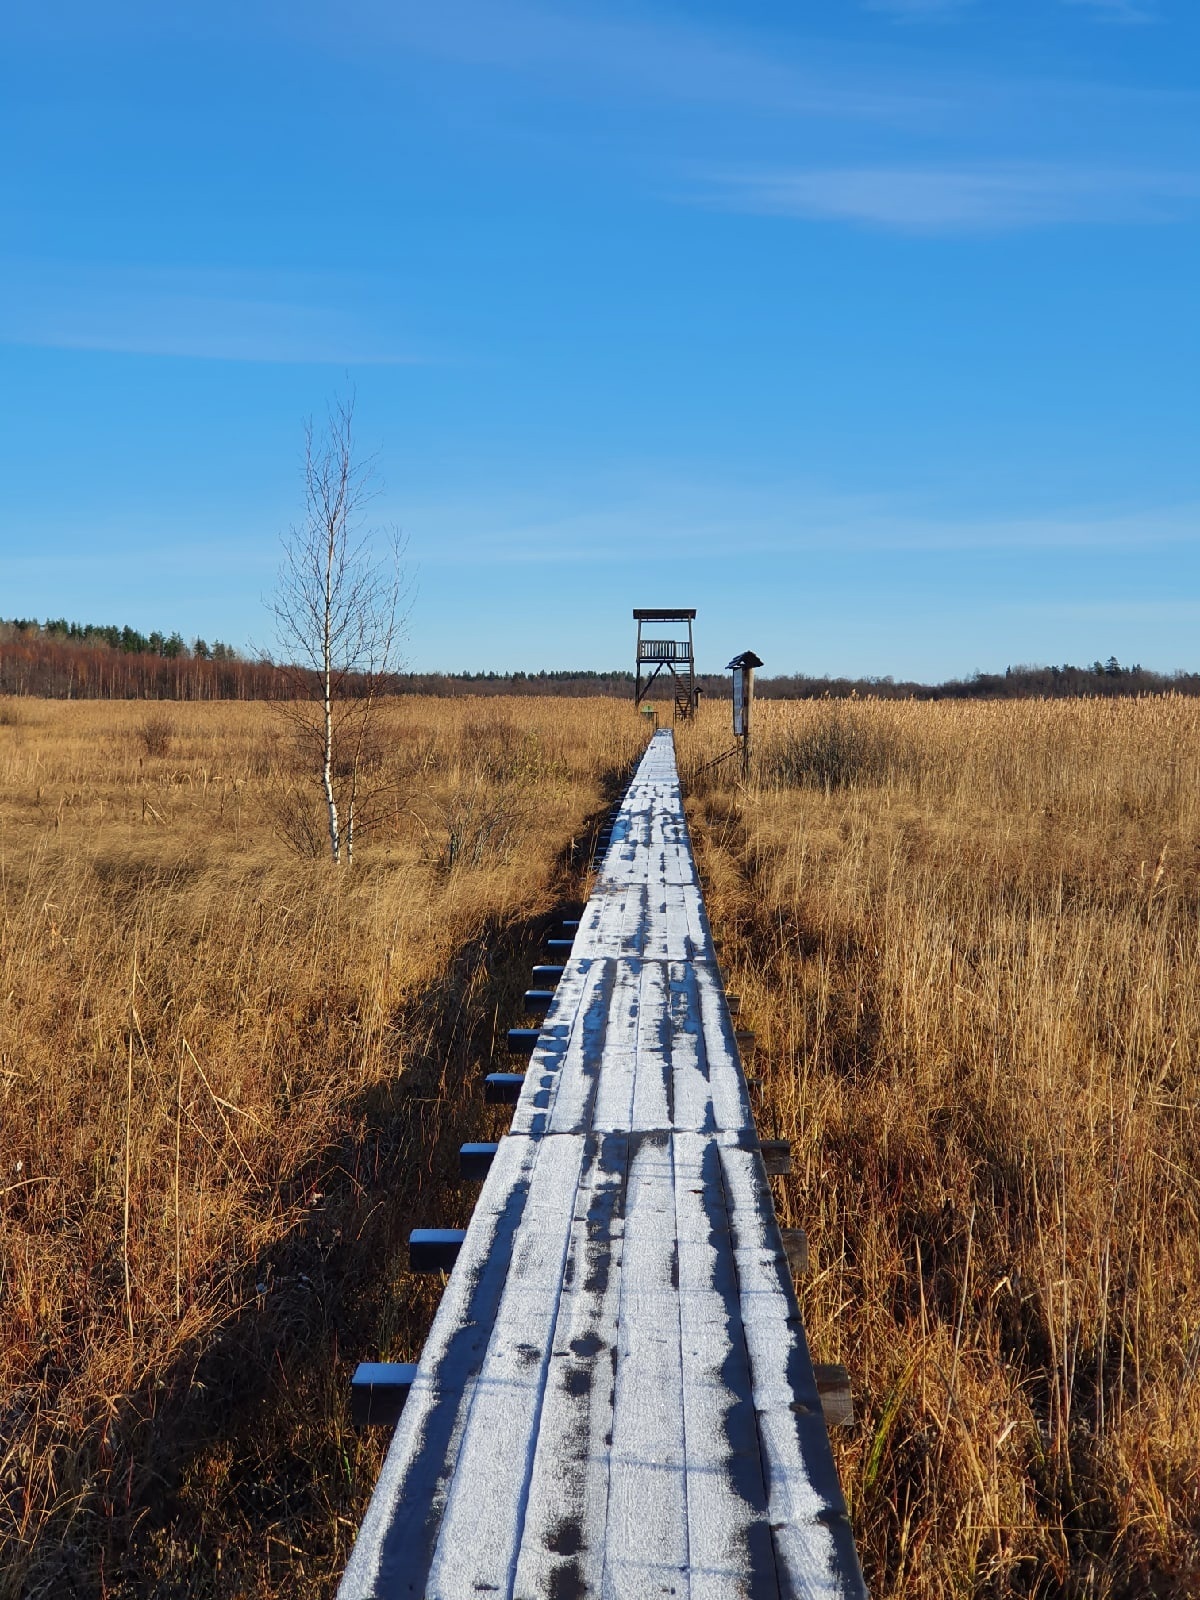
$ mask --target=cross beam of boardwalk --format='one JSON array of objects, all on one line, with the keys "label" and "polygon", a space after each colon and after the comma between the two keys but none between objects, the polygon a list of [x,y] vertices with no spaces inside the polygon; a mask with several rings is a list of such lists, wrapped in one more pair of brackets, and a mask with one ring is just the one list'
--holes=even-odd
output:
[{"label": "cross beam of boardwalk", "polygon": [[525,1075],[509,1134],[499,1144],[462,1243],[339,1592],[341,1600],[464,1600],[486,1594],[520,1600],[866,1596],[752,1114],[683,813],[671,733],[655,734],[615,816],[612,837]]}]

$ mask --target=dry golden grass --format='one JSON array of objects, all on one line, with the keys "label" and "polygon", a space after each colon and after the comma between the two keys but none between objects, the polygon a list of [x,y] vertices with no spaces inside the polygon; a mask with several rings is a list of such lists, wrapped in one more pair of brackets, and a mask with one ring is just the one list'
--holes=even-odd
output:
[{"label": "dry golden grass", "polygon": [[815,1267],[800,1294],[815,1358],[848,1363],[862,1425],[837,1453],[875,1596],[1174,1594],[1200,1593],[1200,949],[1200,705],[1163,698],[1112,703],[759,705],[756,783],[740,792],[695,769],[727,742],[721,708],[709,707],[685,753],[709,906],[764,1072],[759,1126],[797,1142],[794,1176],[777,1182],[781,1220],[807,1228]]},{"label": "dry golden grass", "polygon": [[580,889],[585,851],[571,845],[645,737],[626,705],[416,700],[388,707],[378,750],[392,817],[349,873],[294,854],[277,834],[299,815],[287,734],[267,707],[0,702],[0,1497],[0,1594],[299,1594],[327,1590],[379,1467],[379,1440],[357,1441],[347,1426],[347,1382],[353,1360],[419,1353],[437,1290],[403,1270],[406,1229],[415,1221],[454,1222],[468,1199],[446,1183],[459,1140],[496,1124],[479,1091],[497,1031],[520,1018],[520,996],[549,911]]},{"label": "dry golden grass", "polygon": [[[414,700],[391,706],[379,756],[395,814],[350,874],[288,850],[315,826],[290,784],[290,746],[266,707],[0,704],[0,1595],[267,1596],[328,1594],[379,1468],[380,1443],[349,1432],[345,1388],[354,1360],[418,1353],[438,1289],[404,1271],[403,1239],[414,1221],[461,1222],[470,1198],[447,1182],[458,1141],[503,1127],[480,1103],[477,1081],[518,1001],[547,915],[582,890],[580,837],[644,735],[627,704]],[[849,1364],[861,1425],[837,1449],[874,1595],[1191,1595],[1200,1589],[1200,1200],[1197,1114],[1200,704],[1170,699],[1045,705],[761,704],[756,783],[700,764],[726,746],[727,707],[709,706],[679,744],[709,908],[759,1051],[761,1132],[795,1140],[795,1175],[776,1182],[781,1221],[808,1229],[814,1269],[800,1291],[815,1357]]]}]

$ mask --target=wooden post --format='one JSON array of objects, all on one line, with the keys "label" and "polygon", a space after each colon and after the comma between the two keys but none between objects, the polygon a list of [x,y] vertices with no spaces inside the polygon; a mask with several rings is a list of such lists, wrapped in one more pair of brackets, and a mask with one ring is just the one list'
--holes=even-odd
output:
[{"label": "wooden post", "polygon": [[802,1276],[807,1274],[809,1261],[807,1236],[805,1231],[800,1229],[782,1229],[781,1234],[784,1250],[793,1276]]},{"label": "wooden post", "polygon": [[748,780],[750,774],[752,743],[753,667],[744,666],[742,670],[743,693],[742,775],[744,780]]},{"label": "wooden post", "polygon": [[410,1271],[418,1272],[449,1271],[453,1266],[465,1237],[465,1230],[456,1229],[418,1228],[411,1230],[409,1237]]},{"label": "wooden post", "polygon": [[733,731],[740,745],[742,774],[743,779],[749,779],[752,749],[751,719],[753,694],[753,674],[756,667],[760,667],[764,664],[753,651],[745,651],[730,662],[727,669],[733,672]]},{"label": "wooden post", "polygon": [[485,1179],[499,1148],[497,1142],[468,1142],[460,1146],[460,1178],[465,1181]]},{"label": "wooden post", "polygon": [[486,1103],[496,1105],[514,1105],[518,1103],[524,1080],[524,1074],[490,1073],[484,1079]]},{"label": "wooden post", "polygon": [[356,1367],[351,1386],[351,1421],[355,1429],[375,1426],[395,1426],[416,1376],[418,1365],[410,1363],[385,1363],[363,1362]]},{"label": "wooden post", "polygon": [[855,1422],[852,1396],[848,1371],[843,1364],[814,1364],[814,1374],[827,1427],[853,1427]]},{"label": "wooden post", "polygon": [[783,1176],[790,1175],[792,1170],[791,1145],[789,1140],[761,1140],[760,1146],[765,1168],[769,1176]]}]

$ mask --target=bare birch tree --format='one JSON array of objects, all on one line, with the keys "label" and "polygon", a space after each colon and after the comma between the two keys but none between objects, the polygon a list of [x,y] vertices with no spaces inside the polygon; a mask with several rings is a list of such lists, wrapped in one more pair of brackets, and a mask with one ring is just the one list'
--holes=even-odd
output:
[{"label": "bare birch tree", "polygon": [[324,430],[318,434],[310,420],[305,437],[305,516],[282,540],[284,554],[271,607],[280,659],[293,679],[294,699],[282,707],[297,733],[311,769],[319,779],[327,818],[329,850],[334,864],[352,864],[356,836],[378,818],[372,808],[381,793],[369,770],[377,759],[375,723],[380,701],[399,667],[398,656],[406,619],[401,542],[394,532],[386,536],[386,552],[380,550],[380,538],[362,530],[364,508],[377,492],[373,461],[355,460],[351,396],[332,405]]}]

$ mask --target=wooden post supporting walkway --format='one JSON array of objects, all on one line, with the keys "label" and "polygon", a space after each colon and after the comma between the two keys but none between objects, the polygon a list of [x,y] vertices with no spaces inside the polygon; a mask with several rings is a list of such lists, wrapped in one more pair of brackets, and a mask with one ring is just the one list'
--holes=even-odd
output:
[{"label": "wooden post supporting walkway", "polygon": [[526,1073],[510,1130],[493,1157],[339,1592],[340,1600],[591,1600],[866,1597],[754,1124],[682,810],[671,733],[655,734],[618,811],[609,846]]}]

